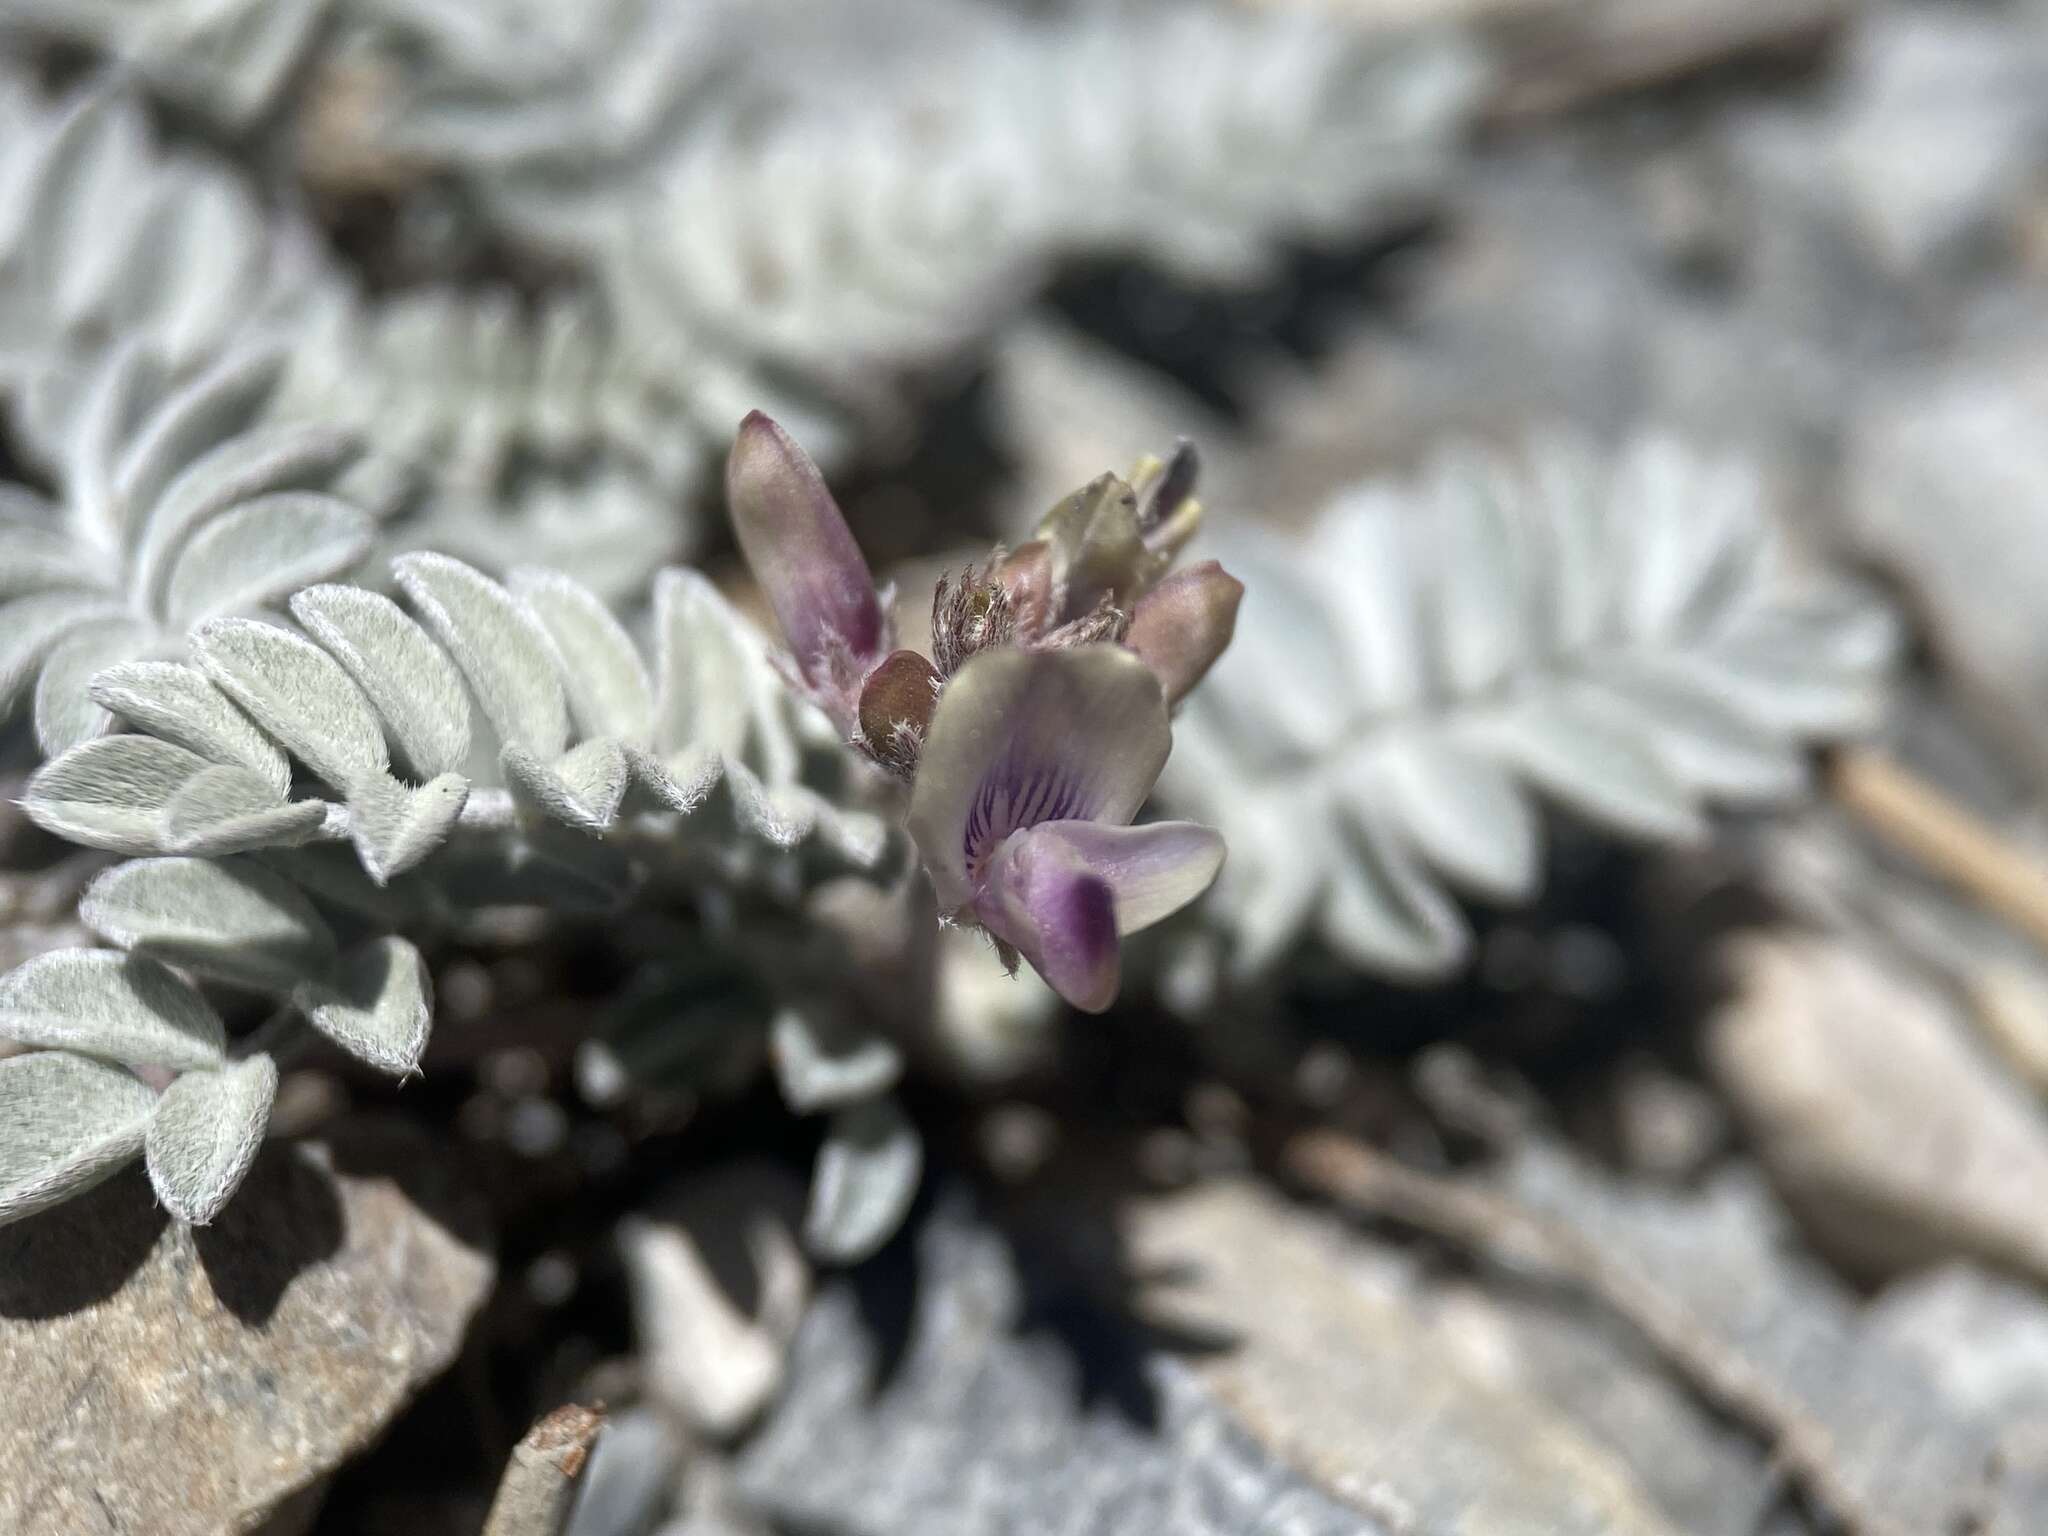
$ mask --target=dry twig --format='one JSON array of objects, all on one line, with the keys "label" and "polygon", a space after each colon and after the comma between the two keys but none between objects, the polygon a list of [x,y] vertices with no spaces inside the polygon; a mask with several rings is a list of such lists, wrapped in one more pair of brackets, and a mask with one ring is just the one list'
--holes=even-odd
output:
[{"label": "dry twig", "polygon": [[1868,824],[1878,835],[2048,950],[2048,869],[1936,787],[1873,748],[1851,748],[1831,756],[1827,784],[1834,798]]},{"label": "dry twig", "polygon": [[579,1405],[565,1405],[539,1419],[515,1448],[485,1524],[483,1536],[558,1536],[567,1524],[584,1469],[604,1419],[601,1413]]}]

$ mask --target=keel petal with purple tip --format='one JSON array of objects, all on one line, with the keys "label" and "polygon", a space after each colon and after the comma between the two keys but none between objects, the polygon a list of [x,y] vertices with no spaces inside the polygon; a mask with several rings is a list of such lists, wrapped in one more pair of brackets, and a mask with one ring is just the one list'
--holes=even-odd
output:
[{"label": "keel petal with purple tip", "polygon": [[1115,895],[1108,882],[1062,839],[1042,835],[1043,828],[1017,831],[1004,840],[989,858],[985,885],[974,907],[981,922],[996,938],[1016,949],[1061,997],[1084,1012],[1102,1012],[1115,1000],[1120,985],[1120,957]]},{"label": "keel petal with purple tip", "polygon": [[1127,936],[1166,918],[1203,893],[1216,878],[1226,856],[1223,839],[1216,830],[1193,822],[1178,821],[1129,826],[1079,821],[1058,821],[1041,825],[1022,835],[1042,844],[1062,846],[1105,883],[1113,893],[1117,932]]}]

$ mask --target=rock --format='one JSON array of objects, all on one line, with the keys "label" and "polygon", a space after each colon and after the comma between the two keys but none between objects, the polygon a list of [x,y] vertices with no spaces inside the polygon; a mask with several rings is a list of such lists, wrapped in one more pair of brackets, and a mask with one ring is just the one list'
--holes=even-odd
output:
[{"label": "rock", "polygon": [[1646,1052],[1635,1052],[1619,1061],[1614,1076],[1611,1111],[1617,1152],[1629,1170],[1676,1183],[1692,1178],[1722,1150],[1728,1135],[1727,1114],[1718,1100],[1703,1086],[1679,1076]]},{"label": "rock", "polygon": [[446,1162],[415,1136],[392,1131],[319,1146],[271,1144],[216,1225],[198,1230],[167,1222],[136,1167],[74,1201],[0,1232],[0,1372],[8,1382],[9,1433],[0,1449],[0,1528],[16,1536],[60,1536],[147,1531],[153,1536],[210,1536],[248,1531],[374,1439],[418,1389],[450,1363],[492,1282],[493,1265],[474,1218],[441,1172]]},{"label": "rock", "polygon": [[977,1220],[956,1190],[905,1244],[823,1288],[797,1338],[782,1399],[736,1460],[739,1492],[773,1529],[830,1531],[836,1536],[1126,1536],[1143,1531],[1192,1536],[1398,1536],[1397,1528],[1356,1510],[1256,1443],[1191,1369],[1165,1353],[1147,1350],[1131,1322],[1076,1296],[1027,1286],[1001,1236]]},{"label": "rock", "polygon": [[[1948,1318],[1969,1317],[1956,1334],[1956,1364],[1928,1363],[1945,1349],[1951,1326],[1933,1300],[1913,1299],[1921,1283],[1890,1293],[1869,1311],[1842,1284],[1803,1255],[1754,1170],[1735,1165],[1692,1194],[1607,1177],[1550,1147],[1533,1144],[1502,1170],[1497,1185],[1518,1202],[1577,1232],[1608,1258],[1652,1286],[1687,1318],[1696,1345],[1748,1372],[1813,1426],[1843,1484],[1888,1521],[1887,1529],[1913,1533],[1973,1529],[2016,1533],[2048,1529],[2048,1479],[2039,1476],[2048,1420],[2038,1410],[2048,1379],[2036,1342],[2048,1326],[2048,1307],[2033,1290],[1974,1277],[1966,1284],[1983,1295],[1945,1306]],[[1985,1389],[1971,1379],[2002,1352],[2001,1337],[2011,1337],[2010,1380]]]},{"label": "rock", "polygon": [[639,1536],[649,1529],[670,1501],[683,1459],[683,1448],[676,1435],[660,1415],[645,1409],[633,1409],[614,1416],[604,1426],[583,1476],[583,1485],[568,1527],[566,1536]]},{"label": "rock", "polygon": [[1217,1180],[1170,1199],[1134,1206],[1125,1230],[1137,1272],[1171,1276],[1153,1302],[1177,1326],[1231,1338],[1231,1345],[1203,1357],[1192,1370],[1262,1447],[1392,1528],[1472,1536],[1677,1536],[1619,1459],[1537,1396],[1474,1375],[1449,1354],[1423,1318],[1399,1296],[1356,1284],[1349,1240],[1248,1181]]},{"label": "rock", "polygon": [[1433,1280],[1409,1264],[1403,1266],[1403,1291],[1449,1359],[1480,1379],[1544,1403],[1583,1435],[1610,1450],[1673,1526],[1688,1536],[1754,1536],[1782,1497],[1778,1477],[1758,1440],[1720,1417],[1666,1367],[1628,1325],[1594,1307],[1561,1305],[1557,1294],[1510,1285]]},{"label": "rock", "polygon": [[2048,65],[2048,31],[2015,27],[2010,16],[1922,6],[1877,7],[1848,37],[1838,111],[1829,147],[1853,219],[1886,264],[1902,273],[1927,270],[1942,256],[2018,225],[2033,178],[2048,165],[2048,94],[2040,85]]},{"label": "rock", "polygon": [[[1618,1461],[1533,1397],[1480,1382],[1456,1366],[1403,1306],[1352,1285],[1342,1266],[1343,1240],[1250,1183],[1229,1179],[1145,1208],[1130,1223],[1136,1265],[1168,1276],[1145,1308],[1151,1327],[1052,1275],[1020,1273],[1001,1238],[950,1197],[918,1233],[916,1276],[871,1273],[828,1285],[799,1335],[783,1400],[737,1461],[741,1489],[775,1528],[826,1529],[849,1536],[975,1536],[1058,1532],[1066,1536],[1159,1531],[1181,1536],[1477,1536],[1483,1532],[1671,1536],[1674,1531],[1633,1488]],[[1093,1225],[1069,1208],[1065,1240]]]},{"label": "rock", "polygon": [[2048,1203],[2048,1126],[2028,1095],[1979,1051],[1953,1007],[1922,985],[1835,941],[1752,937],[1737,941],[1729,955],[1734,993],[1709,1024],[1705,1054],[1775,1182],[1818,1246],[1855,1273],[1880,1277],[1951,1257],[1972,1257],[2048,1280],[2048,1232],[2040,1218]]},{"label": "rock", "polygon": [[1869,1312],[1870,1331],[1917,1364],[1937,1384],[1942,1398],[1987,1421],[2048,1421],[2048,1312],[2034,1288],[1988,1275],[1964,1265],[1954,1265],[1906,1280],[1883,1291]]},{"label": "rock", "polygon": [[[845,1536],[1092,1536],[1156,1530],[1179,1536],[1479,1536],[1489,1532],[1808,1536],[1817,1529],[1792,1507],[1767,1434],[1726,1417],[1619,1312],[1541,1269],[1444,1266],[1433,1246],[1361,1230],[1237,1179],[1123,1206],[1121,1271],[1142,1276],[1142,1317],[1107,1303],[1099,1267],[1111,1251],[1102,1192],[1119,1181],[1068,1166],[1037,1183],[1028,1224],[1006,1238],[950,1192],[909,1242],[826,1286],[797,1340],[783,1398],[732,1466],[745,1509],[681,1522],[672,1536],[814,1528]],[[1822,1443],[1845,1485],[1908,1533],[1954,1530],[1973,1511],[2002,1536],[2048,1528],[2048,1308],[2036,1291],[1959,1265],[1897,1284],[1868,1306],[1804,1253],[1756,1168],[1735,1160],[1693,1192],[1602,1173],[1540,1140],[1477,1181],[1585,1238],[1684,1317],[1692,1349],[1759,1382]]]},{"label": "rock", "polygon": [[784,1357],[810,1296],[810,1267],[794,1234],[806,1201],[803,1187],[782,1170],[765,1164],[737,1164],[686,1181],[643,1214],[620,1222],[618,1240],[630,1284],[647,1392],[697,1431],[720,1438],[733,1436],[760,1414],[781,1381]]},{"label": "rock", "polygon": [[2048,340],[2037,320],[2035,335],[1906,379],[1876,396],[1858,421],[1849,449],[1845,494],[1853,537],[1864,552],[1894,575],[1918,609],[1936,656],[1957,682],[1982,723],[2031,769],[2036,787],[2048,783],[2048,715],[2038,705],[2048,694],[2048,645],[2030,610],[2048,575],[2048,433]]},{"label": "rock", "polygon": [[[1431,1247],[1338,1230],[1299,1211],[1279,1215],[1298,1227],[1325,1228],[1329,1266],[1336,1283],[1378,1296],[1407,1313],[1422,1346],[1468,1376],[1524,1401],[1543,1403],[1558,1420],[1615,1457],[1668,1521],[1689,1536],[1755,1536],[1782,1500],[1781,1480],[1764,1445],[1750,1432],[1722,1416],[1666,1363],[1628,1321],[1562,1286],[1529,1283],[1523,1274],[1466,1273],[1443,1265]],[[1759,1208],[1775,1225],[1775,1209]]]}]

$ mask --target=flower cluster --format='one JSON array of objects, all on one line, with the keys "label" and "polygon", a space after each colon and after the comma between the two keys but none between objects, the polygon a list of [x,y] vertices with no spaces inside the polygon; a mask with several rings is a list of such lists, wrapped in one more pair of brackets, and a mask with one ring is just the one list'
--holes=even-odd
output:
[{"label": "flower cluster", "polygon": [[1213,561],[1172,573],[1172,561],[1199,525],[1195,454],[1184,443],[1168,461],[1147,460],[1128,481],[1106,474],[1055,506],[1029,541],[937,583],[930,655],[896,647],[888,594],[880,593],[839,509],[810,458],[774,423],[758,412],[743,421],[728,467],[728,499],[739,541],[788,644],[790,683],[827,713],[851,745],[911,787],[907,823],[947,918],[983,927],[1012,965],[1026,959],[1067,1001],[1089,1012],[1107,1008],[1119,990],[1119,938],[1168,916],[1207,889],[1223,863],[1223,842],[1212,829],[1185,821],[1132,825],[1171,750],[1170,711],[1229,645],[1243,588]]}]

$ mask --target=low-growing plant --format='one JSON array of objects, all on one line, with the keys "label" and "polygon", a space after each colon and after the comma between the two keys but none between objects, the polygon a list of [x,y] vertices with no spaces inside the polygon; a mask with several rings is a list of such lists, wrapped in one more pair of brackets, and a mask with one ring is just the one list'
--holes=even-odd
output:
[{"label": "low-growing plant", "polygon": [[[1118,938],[1193,899],[1221,864],[1220,839],[1186,822],[1130,826],[1167,754],[1168,710],[1227,645],[1239,589],[1213,564],[1165,574],[1198,520],[1191,449],[1143,466],[1134,486],[1107,475],[1059,505],[1030,542],[938,586],[933,656],[893,648],[891,616],[817,470],[781,429],[757,414],[742,426],[730,473],[734,519],[791,646],[781,658],[703,575],[678,567],[656,577],[645,648],[597,595],[557,572],[517,569],[503,582],[445,554],[409,553],[390,562],[396,594],[326,581],[286,592],[275,551],[295,544],[301,500],[274,492],[270,457],[228,446],[204,457],[162,499],[212,516],[151,514],[135,542],[177,572],[221,521],[248,535],[207,546],[218,602],[183,635],[153,629],[89,679],[45,663],[42,707],[73,719],[67,683],[119,731],[75,730],[30,781],[22,803],[36,824],[77,844],[126,856],[87,890],[80,916],[113,950],[46,954],[0,980],[0,1035],[35,1050],[0,1063],[0,1097],[15,1132],[0,1135],[0,1216],[19,1217],[83,1190],[140,1152],[164,1206],[187,1222],[210,1221],[244,1177],[264,1132],[282,1058],[317,1037],[399,1078],[419,1070],[432,1018],[427,952],[475,913],[515,904],[593,915],[637,905],[685,913],[772,1002],[763,1041],[791,1107],[829,1116],[808,1234],[817,1252],[845,1260],[870,1251],[900,1220],[918,1179],[917,1136],[891,1098],[901,1052],[848,997],[864,987],[812,898],[849,878],[900,904],[914,850],[947,918],[985,927],[1012,969],[1021,955],[1077,1006],[1105,1008],[1118,990]],[[267,1022],[231,1039],[209,990],[270,1005]],[[71,567],[52,559],[42,579],[59,595]],[[907,966],[932,963],[911,923]],[[333,520],[361,516],[331,497],[314,504]]]}]

